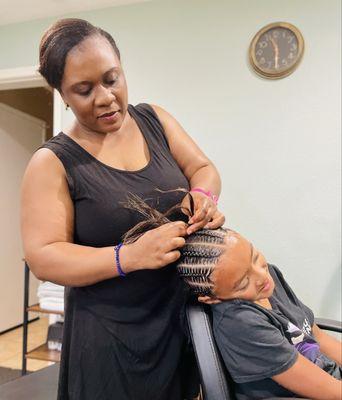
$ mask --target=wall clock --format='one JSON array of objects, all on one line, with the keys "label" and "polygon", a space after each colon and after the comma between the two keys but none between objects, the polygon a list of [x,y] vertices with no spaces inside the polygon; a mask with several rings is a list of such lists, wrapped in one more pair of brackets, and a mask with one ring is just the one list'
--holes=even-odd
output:
[{"label": "wall clock", "polygon": [[299,64],[304,52],[304,40],[302,35],[298,29],[291,24],[283,22],[276,22],[263,27],[254,37],[249,48],[249,56],[250,62],[256,72],[262,76],[271,79],[278,79],[287,76],[293,72]]}]

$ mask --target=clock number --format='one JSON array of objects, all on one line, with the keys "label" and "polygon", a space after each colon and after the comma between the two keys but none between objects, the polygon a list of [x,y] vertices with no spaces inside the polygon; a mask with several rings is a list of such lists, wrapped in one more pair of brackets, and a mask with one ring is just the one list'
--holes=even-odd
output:
[{"label": "clock number", "polygon": [[263,54],[263,50],[261,48],[257,50],[256,54],[259,56],[261,56]]},{"label": "clock number", "polygon": [[265,41],[261,41],[260,43],[259,41],[259,47],[262,48],[266,48],[268,45],[269,44]]},{"label": "clock number", "polygon": [[291,35],[291,36],[288,37],[288,42],[289,44],[292,43],[292,42],[294,38],[295,37]]}]

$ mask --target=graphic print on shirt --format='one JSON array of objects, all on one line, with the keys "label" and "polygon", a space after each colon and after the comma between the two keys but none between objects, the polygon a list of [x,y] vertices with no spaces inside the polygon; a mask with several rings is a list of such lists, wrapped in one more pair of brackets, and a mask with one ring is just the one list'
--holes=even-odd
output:
[{"label": "graphic print on shirt", "polygon": [[311,335],[312,333],[312,329],[309,321],[305,318],[303,324],[302,331],[304,331],[307,335]]},{"label": "graphic print on shirt", "polygon": [[[311,361],[315,363],[317,358],[320,354],[320,349],[318,343],[308,334],[308,330],[311,334],[311,327],[308,321],[305,318],[303,326],[303,329],[301,330],[296,326],[289,321],[287,327],[287,332],[289,335],[290,342],[294,345],[298,352]],[[309,325],[310,331],[308,328]]]}]

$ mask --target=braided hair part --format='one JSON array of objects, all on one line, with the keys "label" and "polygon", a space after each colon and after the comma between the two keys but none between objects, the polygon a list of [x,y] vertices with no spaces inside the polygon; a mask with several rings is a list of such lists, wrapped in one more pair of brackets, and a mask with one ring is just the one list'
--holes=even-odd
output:
[{"label": "braided hair part", "polygon": [[177,268],[180,275],[189,286],[194,294],[202,296],[212,296],[213,284],[210,277],[218,261],[224,250],[224,239],[227,233],[226,228],[220,228],[215,230],[207,229],[203,229],[195,232],[186,238],[186,244],[180,249],[181,257],[177,263]]}]

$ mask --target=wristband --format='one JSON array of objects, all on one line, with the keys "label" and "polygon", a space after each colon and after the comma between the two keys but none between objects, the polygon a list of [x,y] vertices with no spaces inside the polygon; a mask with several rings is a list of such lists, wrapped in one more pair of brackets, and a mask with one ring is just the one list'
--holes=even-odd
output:
[{"label": "wristband", "polygon": [[122,270],[120,262],[119,252],[121,247],[122,247],[123,243],[119,243],[118,245],[114,247],[115,256],[116,266],[117,269],[120,276],[122,277],[126,276],[126,273]]},{"label": "wristband", "polygon": [[201,188],[197,187],[192,189],[191,188],[190,192],[199,192],[207,196],[208,197],[217,205],[218,201],[218,196],[213,194],[212,193],[210,190],[207,191]]}]

